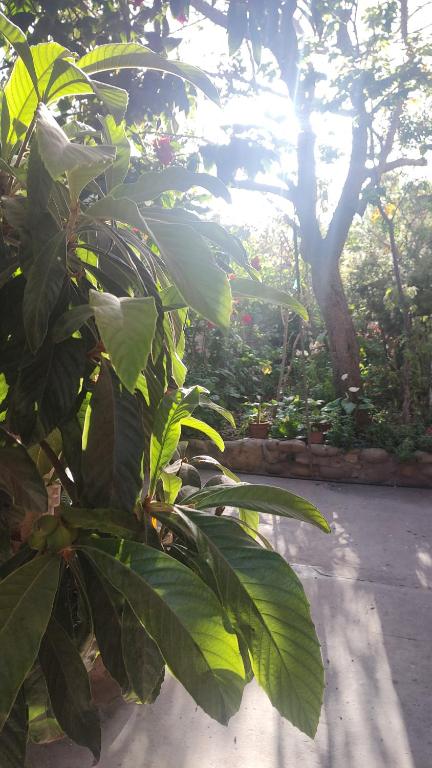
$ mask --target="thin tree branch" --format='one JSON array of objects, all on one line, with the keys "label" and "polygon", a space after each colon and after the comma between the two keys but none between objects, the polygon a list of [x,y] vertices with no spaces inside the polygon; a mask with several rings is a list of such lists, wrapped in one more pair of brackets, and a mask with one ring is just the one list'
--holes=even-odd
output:
[{"label": "thin tree branch", "polygon": [[400,158],[389,162],[385,164],[382,170],[382,173],[387,173],[402,167],[421,166],[427,166],[427,160],[424,156],[419,158]]},{"label": "thin tree branch", "polygon": [[261,192],[275,195],[291,201],[293,201],[294,195],[294,191],[291,189],[254,181],[248,179],[246,180],[235,180],[231,182],[231,186],[238,189]]}]

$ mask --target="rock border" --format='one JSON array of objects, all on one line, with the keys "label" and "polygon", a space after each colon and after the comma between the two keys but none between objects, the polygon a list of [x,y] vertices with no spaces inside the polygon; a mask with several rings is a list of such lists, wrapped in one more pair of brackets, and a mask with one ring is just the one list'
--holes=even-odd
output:
[{"label": "rock border", "polygon": [[416,451],[412,461],[398,461],[396,457],[381,448],[354,449],[346,452],[336,447],[320,444],[308,446],[300,440],[286,440],[245,438],[225,442],[225,452],[219,451],[214,444],[207,440],[193,439],[189,441],[188,455],[210,455],[232,470],[252,474],[354,483],[373,484],[398,486],[432,488],[432,453]]}]

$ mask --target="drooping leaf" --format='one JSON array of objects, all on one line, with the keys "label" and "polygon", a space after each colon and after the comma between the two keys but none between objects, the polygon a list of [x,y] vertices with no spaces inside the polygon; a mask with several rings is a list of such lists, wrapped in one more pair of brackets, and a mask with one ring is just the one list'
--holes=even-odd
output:
[{"label": "drooping leaf", "polygon": [[315,505],[303,498],[284,489],[269,485],[241,483],[233,486],[215,486],[203,489],[193,494],[187,498],[187,503],[193,504],[196,509],[204,509],[217,506],[233,506],[263,513],[292,518],[312,524],[327,533],[330,533],[330,526]]},{"label": "drooping leaf", "polygon": [[0,676],[2,683],[0,687],[0,731],[8,718],[19,691],[37,656],[41,641],[49,621],[58,584],[60,561],[56,556],[44,555],[35,558],[12,573],[0,583]]},{"label": "drooping leaf", "polygon": [[239,514],[239,520],[244,524],[245,532],[254,538],[257,538],[254,532],[258,530],[260,519],[259,513],[255,511],[239,508],[238,512]]},{"label": "drooping leaf", "polygon": [[164,676],[165,662],[157,646],[138,619],[129,604],[126,602],[123,610],[121,635],[122,639],[122,650],[124,662],[132,689],[142,703],[152,703],[158,695]]},{"label": "drooping leaf", "polygon": [[100,118],[102,125],[104,134],[104,138],[107,144],[111,144],[115,146],[117,151],[115,161],[107,170],[105,174],[108,192],[117,188],[124,180],[128,172],[131,150],[129,141],[127,137],[124,122],[117,123],[112,115],[108,115],[105,117]]},{"label": "drooping leaf", "polygon": [[22,688],[16,699],[9,716],[0,734],[0,765],[4,768],[22,768],[25,762],[28,733],[28,716],[27,707],[23,690]]},{"label": "drooping leaf", "polygon": [[98,292],[91,289],[89,299],[90,305],[94,312],[96,323],[106,350],[109,354],[115,370],[121,381],[128,390],[133,394],[140,372],[145,368],[149,354],[151,350],[156,328],[157,312],[154,297],[134,298],[118,298],[112,294]]},{"label": "drooping leaf", "polygon": [[298,577],[281,556],[260,546],[229,518],[210,516],[184,509],[182,514],[192,522],[200,553],[211,563],[217,582],[222,601],[234,624],[245,638],[251,654],[253,671],[258,681],[280,713],[309,736],[315,736],[321,709],[324,684],[324,676],[319,644],[310,615],[309,605]]},{"label": "drooping leaf", "polygon": [[160,476],[162,481],[164,493],[164,498],[167,504],[173,504],[176,499],[179,492],[182,486],[182,479],[173,473],[171,472],[162,471]]},{"label": "drooping leaf", "polygon": [[233,414],[228,410],[212,400],[205,394],[200,394],[200,406],[207,408],[216,412],[228,421],[233,428],[237,427],[235,421]]},{"label": "drooping leaf", "polygon": [[22,30],[12,22],[0,11],[0,33],[5,37],[15,50],[18,55],[22,60],[26,68],[37,93],[38,91],[38,84],[32,54],[26,37]]},{"label": "drooping leaf", "polygon": [[114,161],[116,152],[115,147],[107,146],[88,146],[71,142],[45,105],[40,103],[37,113],[37,119],[36,134],[41,157],[47,169],[54,180],[59,179],[65,171],[68,175],[70,193],[73,201],[77,201],[82,190],[88,183],[106,170]]},{"label": "drooping leaf", "polygon": [[228,189],[217,177],[204,173],[194,173],[180,166],[172,166],[160,171],[153,171],[144,173],[134,182],[119,185],[112,190],[113,198],[126,198],[140,203],[154,200],[165,192],[172,190],[183,192],[197,186],[208,190],[212,195],[223,198],[229,202],[230,196]]},{"label": "drooping leaf", "polygon": [[201,432],[211,439],[220,451],[224,451],[225,447],[224,441],[219,433],[215,429],[204,422],[200,420],[193,417],[185,417],[182,421],[182,426],[189,428],[194,429]]},{"label": "drooping leaf", "polygon": [[94,314],[92,307],[87,304],[83,304],[73,307],[61,315],[55,323],[52,328],[51,336],[54,342],[58,343],[63,341],[70,337],[74,332],[82,327]]},{"label": "drooping leaf", "polygon": [[22,512],[31,511],[42,513],[47,511],[48,500],[45,486],[36,466],[23,446],[6,433],[0,429],[0,487],[9,494],[15,507],[21,508]]},{"label": "drooping leaf", "polygon": [[153,494],[161,471],[171,459],[180,439],[182,420],[190,415],[199,403],[199,388],[192,388],[185,394],[180,391],[165,395],[160,403],[155,416],[152,430],[150,446],[150,479],[149,494]]},{"label": "drooping leaf", "polygon": [[232,293],[234,298],[243,298],[256,299],[268,303],[279,305],[288,309],[296,313],[305,320],[309,320],[307,311],[299,301],[285,292],[271,286],[266,285],[257,280],[253,280],[237,277],[239,278],[233,278],[230,282]]},{"label": "drooping leaf", "polygon": [[81,549],[89,557],[113,586],[123,594],[137,617],[158,646],[166,662],[174,674],[202,708],[212,717],[222,723],[226,723],[239,707],[245,680],[244,668],[240,655],[236,636],[230,629],[216,596],[205,584],[186,567],[164,553],[142,544],[105,540],[94,540]]},{"label": "drooping leaf", "polygon": [[58,300],[66,275],[66,233],[62,231],[54,236],[38,254],[28,274],[23,301],[23,317],[26,334],[30,349],[34,354],[40,348],[47,334],[49,320],[52,312]]},{"label": "drooping leaf", "polygon": [[63,506],[61,512],[62,518],[68,523],[74,527],[78,527],[91,531],[96,531],[121,538],[132,538],[138,534],[139,530],[139,526],[136,517],[132,514],[119,509],[102,509],[96,508],[86,509],[74,506],[73,507]]},{"label": "drooping leaf", "polygon": [[45,677],[54,714],[64,732],[77,743],[88,748],[98,761],[100,755],[101,743],[99,716],[91,701],[91,691],[87,672],[76,647],[64,629],[56,620],[52,618],[42,641],[39,658]]},{"label": "drooping leaf", "polygon": [[203,316],[220,327],[228,327],[231,313],[231,295],[230,284],[225,273],[214,263],[213,256],[205,240],[190,227],[186,226],[180,228],[169,224],[152,221],[147,223],[147,228],[159,249],[168,271],[180,292],[190,306]]},{"label": "drooping leaf", "polygon": [[122,625],[121,606],[116,605],[120,602],[118,594],[114,592],[110,584],[101,576],[99,571],[93,567],[88,559],[81,557],[80,562],[84,576],[87,595],[91,607],[95,636],[103,663],[113,678],[118,682],[123,692],[127,691],[129,687],[128,677],[123,659],[122,642]]},{"label": "drooping leaf", "polygon": [[141,487],[141,464],[144,442],[143,431],[137,399],[122,387],[116,375],[106,364],[102,364],[100,374],[90,402],[86,423],[82,470],[84,487],[83,492],[83,502],[87,505],[102,508],[116,507],[121,509],[132,510]]},{"label": "drooping leaf", "polygon": [[237,483],[241,482],[239,477],[229,469],[218,462],[214,457],[203,455],[197,455],[199,456],[194,456],[189,460],[192,465],[202,466],[215,467],[224,475],[235,481]]},{"label": "drooping leaf", "polygon": [[217,90],[209,79],[200,69],[177,61],[171,61],[162,57],[142,45],[131,43],[119,43],[99,46],[76,61],[78,67],[88,74],[94,74],[112,69],[135,68],[145,68],[157,70],[177,76],[189,82],[201,90],[212,100],[219,104],[219,96]]}]

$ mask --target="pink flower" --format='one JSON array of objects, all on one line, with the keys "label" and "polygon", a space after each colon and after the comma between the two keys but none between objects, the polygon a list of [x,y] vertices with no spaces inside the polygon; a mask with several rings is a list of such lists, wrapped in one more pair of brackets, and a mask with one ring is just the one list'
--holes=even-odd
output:
[{"label": "pink flower", "polygon": [[182,24],[185,24],[188,20],[187,16],[183,13],[181,13],[181,14],[177,16],[177,20]]},{"label": "pink flower", "polygon": [[261,268],[261,264],[260,260],[258,256],[256,256],[251,260],[251,264],[253,268],[259,271]]},{"label": "pink flower", "polygon": [[174,158],[174,153],[171,144],[171,137],[162,137],[154,140],[153,145],[156,155],[159,161],[162,165],[167,166],[171,164]]},{"label": "pink flower", "polygon": [[243,324],[249,326],[253,324],[253,318],[251,314],[247,313],[243,315],[242,314],[241,320]]}]

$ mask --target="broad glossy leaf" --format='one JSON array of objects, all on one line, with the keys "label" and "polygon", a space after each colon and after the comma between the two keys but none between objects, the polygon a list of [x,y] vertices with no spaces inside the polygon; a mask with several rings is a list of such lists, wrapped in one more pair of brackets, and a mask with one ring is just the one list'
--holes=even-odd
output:
[{"label": "broad glossy leaf", "polygon": [[25,763],[28,733],[28,719],[27,706],[22,688],[16,699],[8,719],[0,733],[0,765],[4,768],[22,768]]},{"label": "broad glossy leaf", "polygon": [[106,170],[114,161],[116,152],[115,147],[105,146],[88,146],[71,142],[45,105],[41,103],[38,108],[36,134],[41,157],[47,169],[54,180],[59,179],[65,171],[68,175],[70,191],[72,200],[77,201],[81,190],[90,182]]},{"label": "broad glossy leaf", "polygon": [[25,682],[24,689],[29,712],[29,736],[31,741],[37,744],[42,743],[49,743],[64,737],[64,733],[55,719],[50,701],[45,679],[40,664],[35,666]]},{"label": "broad glossy leaf", "polygon": [[227,620],[215,595],[192,571],[164,553],[142,544],[109,540],[96,540],[81,548],[105,576],[124,596],[139,620],[156,643],[170,669],[201,707],[212,717],[222,723],[226,723],[239,707],[245,680],[245,675],[236,636],[230,629]]},{"label": "broad glossy leaf", "polygon": [[269,485],[241,483],[233,486],[215,486],[203,489],[187,498],[187,503],[193,504],[195,508],[200,509],[224,505],[238,507],[266,514],[272,514],[296,519],[311,524],[330,534],[330,526],[326,520],[311,502],[284,489]]},{"label": "broad glossy leaf", "polygon": [[58,584],[60,562],[57,557],[49,555],[39,556],[12,573],[0,583],[0,678],[2,682],[0,689],[0,731],[6,721],[21,687],[36,659],[42,639],[49,621]]},{"label": "broad glossy leaf", "polygon": [[180,490],[182,486],[182,479],[173,473],[171,472],[161,471],[161,480],[163,485],[164,495],[165,502],[172,505],[175,501]]},{"label": "broad glossy leaf", "polygon": [[90,290],[89,302],[94,312],[96,323],[106,350],[109,354],[115,370],[121,381],[128,390],[133,393],[140,373],[144,370],[151,350],[156,328],[157,312],[154,297],[134,298],[118,298],[111,294]]},{"label": "broad glossy leaf", "polygon": [[256,539],[257,538],[256,531],[258,530],[260,519],[259,513],[255,511],[239,508],[238,512],[239,516],[239,520],[244,524],[244,528],[247,534],[251,536]]},{"label": "broad glossy leaf", "polygon": [[61,315],[52,327],[51,336],[54,342],[58,343],[63,341],[70,337],[73,333],[82,327],[94,314],[92,307],[87,304],[82,304],[73,307]]},{"label": "broad glossy leaf", "polygon": [[299,301],[285,292],[264,284],[259,281],[241,277],[233,278],[230,282],[232,293],[234,298],[243,298],[256,299],[268,303],[280,305],[296,313],[305,320],[309,320],[307,311]]},{"label": "broad glossy leaf", "polygon": [[10,496],[15,507],[21,508],[22,512],[28,511],[46,513],[48,503],[46,489],[41,477],[37,470],[36,466],[30,457],[24,446],[19,443],[0,429],[0,485]]},{"label": "broad glossy leaf", "polygon": [[85,215],[93,219],[100,219],[107,221],[114,219],[118,221],[129,225],[142,231],[145,231],[145,223],[135,202],[122,198],[116,199],[111,195],[107,195],[88,207],[85,211]]},{"label": "broad glossy leaf", "polygon": [[241,528],[228,518],[205,515],[183,508],[183,515],[191,520],[200,552],[211,565],[215,575],[222,601],[231,619],[246,641],[251,655],[254,674],[279,712],[309,736],[314,737],[318,725],[324,688],[324,675],[318,639],[310,615],[309,605],[298,577],[280,555],[258,546]]},{"label": "broad glossy leaf", "polygon": [[144,442],[142,423],[137,399],[122,387],[116,375],[107,365],[103,364],[89,407],[85,428],[82,466],[83,484],[83,503],[87,505],[102,508],[114,507],[131,511],[141,488],[141,465]]},{"label": "broad glossy leaf", "polygon": [[84,557],[80,557],[80,562],[84,576],[87,596],[91,607],[95,636],[103,663],[113,678],[120,686],[124,693],[129,689],[129,682],[123,658],[122,645],[122,632],[121,599],[111,586],[100,574],[97,568],[93,567],[90,561]]},{"label": "broad glossy leaf", "polygon": [[152,703],[159,693],[164,677],[165,663],[157,645],[147,632],[128,603],[125,603],[122,618],[122,650],[124,662],[132,689],[142,703]]},{"label": "broad glossy leaf", "polygon": [[180,292],[189,305],[199,313],[212,322],[222,327],[228,327],[232,308],[230,284],[225,273],[214,262],[213,255],[205,240],[190,227],[182,227],[153,221],[147,224],[147,228],[159,249],[168,271]]},{"label": "broad glossy leaf", "polygon": [[102,124],[105,142],[114,145],[117,151],[115,161],[107,170],[105,174],[107,187],[108,192],[122,184],[128,172],[131,150],[130,143],[127,137],[124,122],[117,123],[112,115],[99,118]]},{"label": "broad glossy leaf", "polygon": [[200,396],[200,405],[205,408],[215,411],[228,421],[233,428],[237,427],[235,421],[233,414],[228,410],[217,403],[211,400],[205,393]]},{"label": "broad glossy leaf", "polygon": [[194,429],[201,432],[211,439],[220,451],[224,451],[225,447],[224,441],[219,433],[213,428],[204,422],[200,420],[193,417],[187,417],[182,420],[182,426],[189,428]]},{"label": "broad glossy leaf", "polygon": [[49,320],[52,312],[58,300],[66,275],[66,233],[62,231],[53,237],[37,255],[28,273],[23,302],[23,315],[24,325],[29,346],[32,352],[36,353],[42,344],[47,334]]},{"label": "broad glossy leaf", "polygon": [[150,483],[149,490],[150,496],[154,493],[160,473],[170,461],[179,442],[181,434],[181,424],[183,419],[190,416],[199,403],[199,388],[193,388],[185,394],[180,391],[164,396],[157,409],[152,428],[150,447]]},{"label": "broad glossy leaf", "polygon": [[116,199],[124,197],[139,203],[155,200],[163,193],[172,190],[185,192],[194,187],[202,187],[217,197],[222,197],[229,202],[230,196],[228,189],[217,177],[204,173],[194,173],[180,166],[172,166],[162,171],[153,171],[144,173],[134,182],[119,185],[112,190],[112,194]]},{"label": "broad glossy leaf", "polygon": [[0,33],[5,37],[15,50],[18,55],[22,60],[26,67],[30,77],[36,90],[38,90],[37,79],[32,54],[25,35],[19,27],[14,24],[0,11]]},{"label": "broad glossy leaf", "polygon": [[145,68],[157,70],[177,76],[187,81],[204,92],[212,100],[219,104],[219,96],[217,90],[207,76],[199,69],[181,62],[168,60],[141,45],[133,43],[119,43],[99,46],[76,61],[78,67],[88,74],[94,74],[112,69],[135,68]]},{"label": "broad glossy leaf", "polygon": [[224,475],[235,481],[237,483],[241,482],[239,477],[229,469],[221,464],[213,457],[205,455],[192,456],[188,461],[193,465],[201,466],[216,467]]},{"label": "broad glossy leaf", "polygon": [[[9,149],[6,155],[6,160],[16,141],[23,136],[35,116],[38,105],[39,99],[30,75],[24,61],[20,58],[15,63],[10,77],[4,89],[5,97],[8,106],[9,120],[10,125],[7,136]],[[39,93],[43,93],[48,83],[54,62],[59,58],[63,58],[70,55],[66,48],[54,42],[49,42],[30,47],[36,75],[38,82]],[[3,155],[5,158],[5,152],[3,148]]]},{"label": "broad glossy leaf", "polygon": [[64,629],[53,617],[49,624],[41,645],[39,658],[45,677],[54,714],[61,727],[69,737],[78,744],[89,748],[97,761],[100,755],[101,741],[99,717],[97,711],[92,703],[90,685],[87,672],[76,647]]}]

